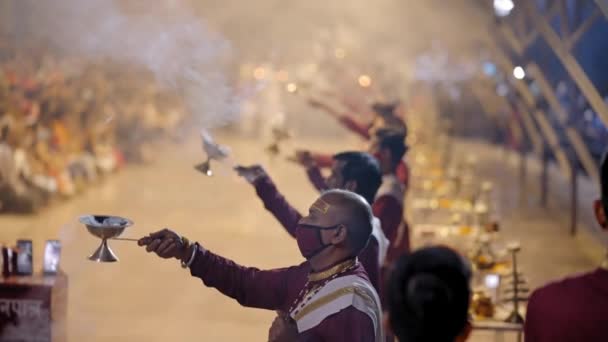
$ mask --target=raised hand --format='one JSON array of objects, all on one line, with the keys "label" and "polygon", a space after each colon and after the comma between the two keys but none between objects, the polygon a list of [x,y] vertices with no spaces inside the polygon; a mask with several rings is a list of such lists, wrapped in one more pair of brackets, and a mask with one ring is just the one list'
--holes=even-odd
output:
[{"label": "raised hand", "polygon": [[238,175],[242,177],[252,184],[258,179],[267,175],[266,171],[259,165],[254,165],[250,166],[236,166],[234,169]]},{"label": "raised hand", "polygon": [[307,150],[297,150],[295,154],[295,161],[301,165],[307,168],[311,168],[316,166],[316,163],[313,157],[311,152]]}]

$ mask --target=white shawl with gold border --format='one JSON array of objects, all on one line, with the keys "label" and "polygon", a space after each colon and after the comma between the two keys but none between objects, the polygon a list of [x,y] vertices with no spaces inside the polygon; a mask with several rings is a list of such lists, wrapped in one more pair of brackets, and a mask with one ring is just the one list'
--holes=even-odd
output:
[{"label": "white shawl with gold border", "polygon": [[338,312],[351,306],[364,313],[369,316],[373,323],[376,337],[375,342],[384,342],[384,336],[382,324],[382,315],[381,304],[378,295],[372,285],[367,280],[355,275],[349,275],[347,276],[339,277],[329,282],[317,293],[312,297],[304,307],[296,314],[290,313],[291,318],[296,322],[299,334],[318,325],[326,318]]}]

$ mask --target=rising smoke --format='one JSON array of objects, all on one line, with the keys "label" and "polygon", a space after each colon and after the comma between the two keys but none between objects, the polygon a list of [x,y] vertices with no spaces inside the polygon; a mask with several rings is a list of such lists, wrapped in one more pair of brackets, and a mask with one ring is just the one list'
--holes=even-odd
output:
[{"label": "rising smoke", "polygon": [[202,19],[193,15],[183,2],[173,1],[79,0],[48,0],[42,1],[23,0],[23,18],[17,18],[22,25],[20,41],[45,42],[63,54],[101,61],[112,61],[146,69],[153,73],[160,84],[180,95],[196,123],[206,128],[221,126],[232,122],[237,114],[239,101],[228,81],[225,71],[231,55],[231,47],[227,40],[210,30]]}]

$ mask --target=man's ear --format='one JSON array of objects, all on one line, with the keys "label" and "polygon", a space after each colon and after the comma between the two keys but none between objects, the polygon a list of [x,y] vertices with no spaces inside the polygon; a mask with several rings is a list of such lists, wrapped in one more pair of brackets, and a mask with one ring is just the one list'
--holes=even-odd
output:
[{"label": "man's ear", "polygon": [[603,206],[603,202],[599,199],[594,202],[594,210],[598,224],[604,229],[608,229],[608,224],[606,216],[606,213]]},{"label": "man's ear", "polygon": [[346,226],[342,224],[336,228],[336,229],[330,240],[331,244],[336,245],[346,243],[348,236],[348,231]]},{"label": "man's ear", "polygon": [[347,181],[344,186],[344,190],[347,190],[352,192],[356,192],[357,186],[357,181],[353,180],[349,180],[351,181]]}]

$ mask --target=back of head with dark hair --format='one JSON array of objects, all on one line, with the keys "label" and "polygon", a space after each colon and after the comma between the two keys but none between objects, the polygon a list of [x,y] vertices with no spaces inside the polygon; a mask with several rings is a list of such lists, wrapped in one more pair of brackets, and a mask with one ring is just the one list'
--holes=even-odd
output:
[{"label": "back of head with dark hair", "polygon": [[405,135],[401,132],[389,130],[381,131],[377,134],[380,149],[387,149],[391,152],[392,162],[394,166],[398,165],[404,156],[407,150],[407,147],[405,143]]},{"label": "back of head with dark hair", "polygon": [[372,110],[377,113],[386,116],[395,115],[395,111],[398,106],[399,106],[399,102],[398,101],[396,102],[376,102],[371,105]]},{"label": "back of head with dark hair", "polygon": [[342,172],[342,177],[345,182],[352,181],[356,181],[357,185],[356,193],[364,197],[369,204],[373,203],[376,193],[382,182],[382,174],[377,160],[370,154],[363,152],[343,152],[333,156],[334,161],[341,161],[345,163]]},{"label": "back of head with dark hair", "polygon": [[345,190],[336,189],[323,192],[323,199],[333,205],[340,207],[344,213],[344,219],[343,223],[347,226],[348,232],[348,242],[354,256],[358,255],[367,244],[372,232],[372,224],[373,214],[369,204],[361,195]]},{"label": "back of head with dark hair", "polygon": [[608,152],[606,152],[603,157],[601,163],[600,169],[601,177],[601,199],[604,209],[604,210],[608,215]]},{"label": "back of head with dark hair", "polygon": [[401,342],[453,342],[464,330],[467,324],[469,303],[471,292],[469,284],[471,275],[470,267],[459,254],[446,247],[431,247],[421,249],[409,255],[402,256],[397,262],[394,270],[391,275],[388,291],[389,315],[392,330]]}]

